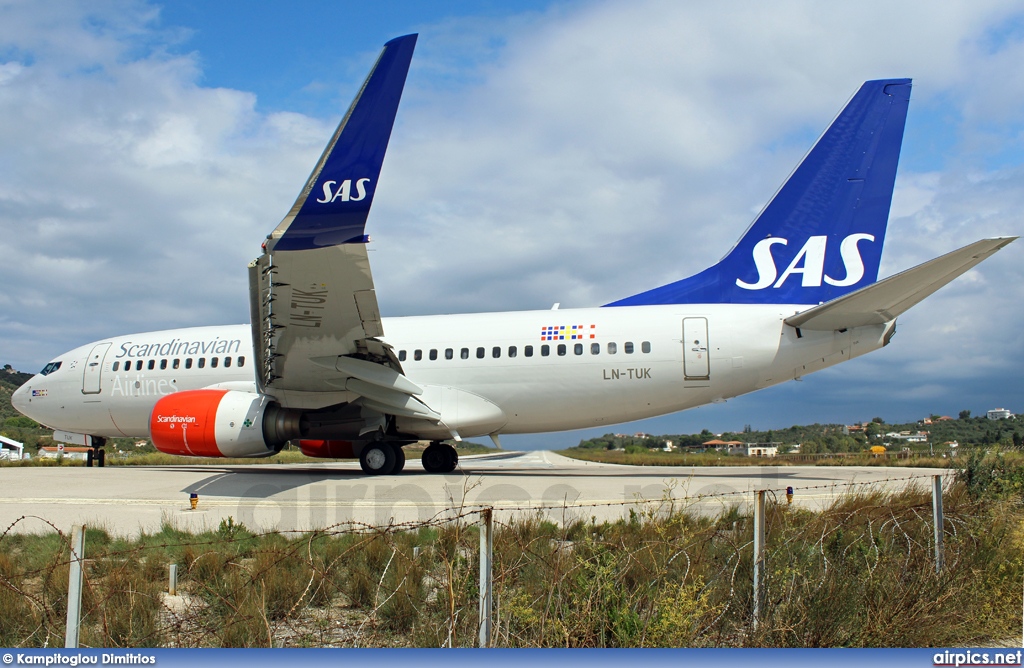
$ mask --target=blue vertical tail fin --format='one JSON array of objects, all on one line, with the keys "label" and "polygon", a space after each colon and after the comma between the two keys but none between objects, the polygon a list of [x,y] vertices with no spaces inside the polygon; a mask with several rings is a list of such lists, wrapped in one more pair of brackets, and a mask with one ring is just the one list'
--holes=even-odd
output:
[{"label": "blue vertical tail fin", "polygon": [[606,306],[699,303],[774,303],[811,304],[826,302],[875,282],[877,277],[911,90],[911,79],[889,79],[865,82],[725,258],[697,275],[611,303]]}]

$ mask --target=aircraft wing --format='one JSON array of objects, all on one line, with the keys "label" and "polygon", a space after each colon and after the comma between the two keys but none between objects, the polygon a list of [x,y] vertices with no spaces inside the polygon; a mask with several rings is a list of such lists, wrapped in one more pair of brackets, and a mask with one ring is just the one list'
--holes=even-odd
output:
[{"label": "aircraft wing", "polygon": [[807,310],[786,319],[786,324],[803,329],[829,331],[889,322],[1016,239],[1018,237],[1002,237],[981,240],[851,293]]},{"label": "aircraft wing", "polygon": [[[263,255],[250,264],[250,310],[259,389],[287,406],[308,407],[338,403],[373,392],[404,406],[419,389],[399,380],[402,369],[392,353],[379,339],[383,330],[367,254],[365,226],[417,38],[416,34],[388,41],[290,211],[265,242]],[[356,375],[339,368],[338,357],[353,357],[379,368],[380,374],[362,367]],[[367,392],[353,391],[360,383],[371,386]]]}]

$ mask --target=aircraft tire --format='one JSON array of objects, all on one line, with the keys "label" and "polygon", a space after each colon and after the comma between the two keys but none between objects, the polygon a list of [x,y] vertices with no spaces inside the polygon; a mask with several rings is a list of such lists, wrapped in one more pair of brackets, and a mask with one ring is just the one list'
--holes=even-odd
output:
[{"label": "aircraft tire", "polygon": [[95,451],[96,455],[97,467],[105,467],[105,449],[98,449]]},{"label": "aircraft tire", "polygon": [[359,456],[360,466],[364,473],[371,475],[388,475],[394,471],[397,457],[394,448],[389,444],[377,441],[369,444],[362,449]]},{"label": "aircraft tire", "polygon": [[396,455],[396,459],[392,474],[398,474],[403,470],[406,462],[406,456],[402,447],[397,445],[392,447]]},{"label": "aircraft tire", "polygon": [[94,452],[91,448],[87,453],[86,462],[86,467],[92,467],[94,458]]},{"label": "aircraft tire", "polygon": [[443,473],[449,473],[455,470],[458,464],[458,454],[453,446],[444,446],[449,450],[448,457],[448,462],[446,467]]},{"label": "aircraft tire", "polygon": [[458,463],[458,456],[454,448],[446,444],[435,442],[429,446],[423,453],[422,458],[422,463],[425,470],[429,473],[450,473],[455,469]]}]

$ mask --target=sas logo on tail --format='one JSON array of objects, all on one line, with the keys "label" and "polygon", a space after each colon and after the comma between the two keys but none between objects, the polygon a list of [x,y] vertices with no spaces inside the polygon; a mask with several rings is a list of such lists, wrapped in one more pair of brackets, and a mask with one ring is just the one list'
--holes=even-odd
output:
[{"label": "sas logo on tail", "polygon": [[740,279],[736,279],[736,286],[749,290],[761,290],[769,287],[780,288],[792,274],[802,274],[801,287],[820,287],[823,281],[831,286],[844,287],[854,285],[864,277],[865,269],[858,245],[860,241],[875,242],[875,236],[868,234],[858,233],[844,237],[839,250],[846,273],[845,277],[834,278],[824,274],[825,257],[827,240],[827,236],[813,236],[809,238],[780,277],[770,248],[775,245],[788,245],[788,239],[776,237],[764,238],[753,247],[752,254],[758,274],[758,280],[753,283],[748,283]]},{"label": "sas logo on tail", "polygon": [[366,178],[360,178],[355,181],[355,195],[352,194],[352,179],[347,179],[343,181],[339,182],[332,180],[324,182],[322,186],[323,193],[323,197],[316,200],[319,204],[332,203],[340,199],[343,202],[360,201],[366,198],[366,185],[372,179]]}]

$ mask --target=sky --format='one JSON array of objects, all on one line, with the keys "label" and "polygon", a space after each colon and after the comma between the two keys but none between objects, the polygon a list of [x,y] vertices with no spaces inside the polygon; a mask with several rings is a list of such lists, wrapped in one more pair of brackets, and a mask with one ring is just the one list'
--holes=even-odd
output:
[{"label": "sky", "polygon": [[[913,77],[914,86],[880,274],[890,275],[981,238],[1024,232],[1024,2],[814,2],[543,1],[333,2],[77,0],[0,0],[0,363],[33,372],[67,349],[109,336],[176,327],[248,322],[246,265],[289,208],[385,40],[416,31],[420,36],[367,229],[378,299],[384,316],[597,306],[695,273],[722,257],[861,83],[870,78]],[[1018,241],[899,318],[897,336],[882,350],[793,382],[706,407],[616,428],[504,439],[511,447],[564,447],[606,431],[664,433],[780,428],[794,424],[862,421],[878,416],[892,423],[1001,407],[1024,413],[1024,243]]]}]

